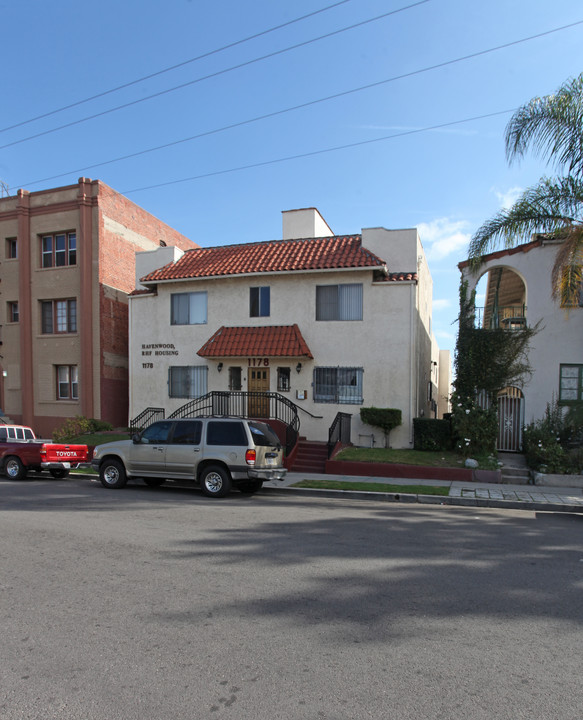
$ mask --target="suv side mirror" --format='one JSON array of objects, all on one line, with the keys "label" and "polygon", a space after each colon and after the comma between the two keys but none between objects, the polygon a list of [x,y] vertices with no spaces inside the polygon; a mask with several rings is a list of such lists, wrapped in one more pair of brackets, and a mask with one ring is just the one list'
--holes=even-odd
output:
[{"label": "suv side mirror", "polygon": [[139,444],[140,442],[140,435],[139,433],[135,433],[132,437],[132,442],[135,444]]}]

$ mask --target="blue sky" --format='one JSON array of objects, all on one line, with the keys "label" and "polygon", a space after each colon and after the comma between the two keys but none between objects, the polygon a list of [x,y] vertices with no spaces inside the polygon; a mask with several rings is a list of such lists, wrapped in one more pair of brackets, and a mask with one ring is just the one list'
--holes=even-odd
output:
[{"label": "blue sky", "polygon": [[[512,110],[534,96],[547,94],[583,70],[583,24],[549,32],[583,20],[581,0],[494,0],[473,3],[466,0],[349,0],[324,11],[335,0],[297,0],[293,3],[270,0],[102,0],[98,3],[81,3],[76,0],[21,0],[17,3],[0,0],[0,20],[3,29],[2,116],[0,123],[0,179],[12,194],[22,187],[32,191],[76,182],[79,175],[100,179],[203,246],[280,239],[282,210],[316,206],[336,234],[356,233],[364,227],[419,228],[434,280],[434,330],[440,347],[454,350],[458,304],[459,261],[465,258],[470,235],[487,218],[549,170],[533,157],[508,167],[502,138]],[[81,104],[75,103],[175,65],[180,67]],[[168,144],[173,146],[122,160],[116,159]],[[26,121],[70,105],[68,109],[31,122]]]}]

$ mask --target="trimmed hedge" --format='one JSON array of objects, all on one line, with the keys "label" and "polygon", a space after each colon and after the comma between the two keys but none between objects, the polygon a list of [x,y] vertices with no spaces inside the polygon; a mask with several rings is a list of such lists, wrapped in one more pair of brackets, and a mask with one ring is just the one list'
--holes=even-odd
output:
[{"label": "trimmed hedge", "polygon": [[413,419],[414,433],[414,450],[421,450],[436,451],[443,450],[451,450],[453,446],[453,442],[451,422],[447,419],[434,419],[421,417]]}]

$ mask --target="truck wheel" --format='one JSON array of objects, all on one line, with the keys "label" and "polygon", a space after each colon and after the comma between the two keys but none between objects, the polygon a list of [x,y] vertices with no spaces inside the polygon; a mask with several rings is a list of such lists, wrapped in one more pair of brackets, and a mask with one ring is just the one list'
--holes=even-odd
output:
[{"label": "truck wheel", "polygon": [[4,470],[7,477],[13,480],[21,480],[25,478],[27,474],[27,468],[23,464],[19,458],[15,456],[10,456],[5,463]]},{"label": "truck wheel", "polygon": [[68,476],[69,474],[69,470],[65,469],[53,469],[49,471],[53,478],[57,479],[61,479]]},{"label": "truck wheel", "polygon": [[105,488],[112,489],[116,489],[124,487],[127,482],[127,476],[123,465],[119,460],[113,459],[106,459],[101,463],[99,474],[101,483]]},{"label": "truck wheel", "polygon": [[146,478],[143,478],[144,483],[148,486],[151,487],[158,487],[162,485],[166,482],[166,478],[159,478],[150,477]]},{"label": "truck wheel", "polygon": [[200,475],[200,482],[203,493],[209,497],[221,498],[226,496],[230,492],[231,486],[231,479],[227,470],[219,466],[212,465],[205,468]]},{"label": "truck wheel", "polygon": [[237,487],[241,493],[248,494],[252,494],[258,491],[262,488],[263,484],[262,480],[252,480],[250,481],[246,481],[239,483]]}]

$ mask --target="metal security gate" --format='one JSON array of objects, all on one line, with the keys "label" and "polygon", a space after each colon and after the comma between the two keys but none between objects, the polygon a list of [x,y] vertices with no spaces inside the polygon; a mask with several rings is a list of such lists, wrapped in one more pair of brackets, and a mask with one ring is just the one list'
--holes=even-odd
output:
[{"label": "metal security gate", "polygon": [[519,452],[522,448],[522,430],[524,422],[524,399],[521,392],[516,388],[508,388],[503,395],[499,395],[498,400],[498,425],[499,423],[497,449],[501,451]]}]

